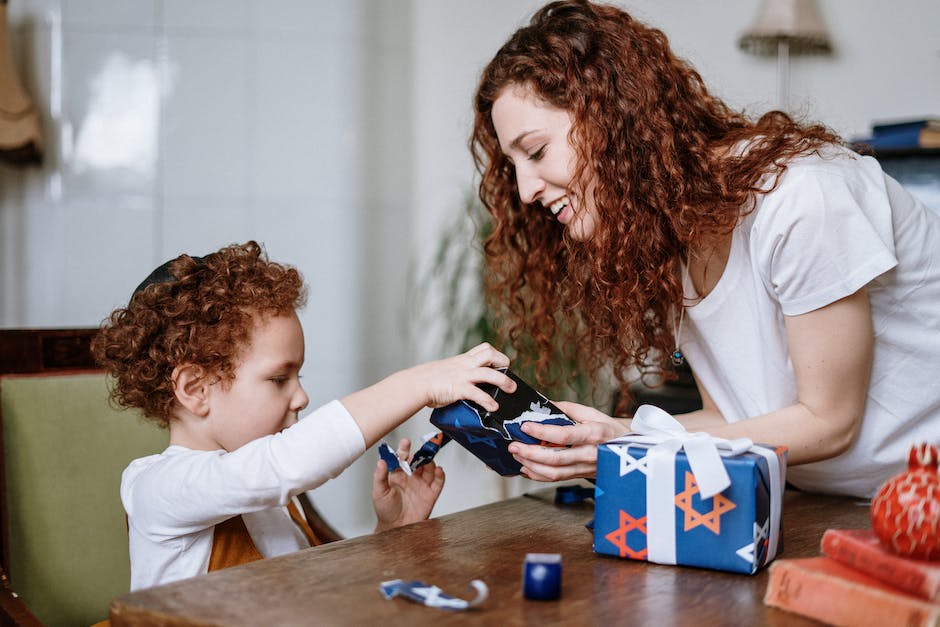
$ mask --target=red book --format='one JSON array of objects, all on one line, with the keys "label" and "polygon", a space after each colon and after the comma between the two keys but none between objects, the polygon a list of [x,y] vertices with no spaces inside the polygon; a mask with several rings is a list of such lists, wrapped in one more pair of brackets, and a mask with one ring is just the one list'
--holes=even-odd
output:
[{"label": "red book", "polygon": [[903,625],[907,627],[940,625],[940,604],[932,603],[900,591],[828,557],[778,559],[770,565],[768,586],[764,599],[765,604],[833,625],[851,627],[883,627],[887,625]]},{"label": "red book", "polygon": [[890,551],[882,546],[873,531],[869,529],[828,529],[824,534],[821,541],[821,551],[833,559],[876,578],[894,587],[931,601],[940,601],[940,561],[924,561],[901,556]]}]

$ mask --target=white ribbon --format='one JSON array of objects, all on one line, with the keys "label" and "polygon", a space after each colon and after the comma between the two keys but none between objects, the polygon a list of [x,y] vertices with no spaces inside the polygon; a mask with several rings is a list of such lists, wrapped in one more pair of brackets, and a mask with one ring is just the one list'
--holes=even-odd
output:
[{"label": "white ribbon", "polygon": [[609,443],[630,443],[650,445],[647,455],[647,537],[648,559],[655,563],[676,564],[675,493],[675,457],[680,450],[684,450],[702,499],[711,498],[729,487],[731,482],[721,457],[737,456],[745,452],[752,452],[766,459],[769,467],[771,495],[770,502],[769,559],[776,555],[779,533],[783,481],[783,473],[776,453],[745,438],[730,440],[712,437],[705,433],[690,433],[668,413],[653,405],[641,405],[632,419],[632,432]]}]

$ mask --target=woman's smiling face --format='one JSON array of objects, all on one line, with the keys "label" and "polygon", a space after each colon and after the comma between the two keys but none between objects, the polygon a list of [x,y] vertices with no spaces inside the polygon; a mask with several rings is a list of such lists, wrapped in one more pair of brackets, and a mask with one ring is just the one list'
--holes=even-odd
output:
[{"label": "woman's smiling face", "polygon": [[590,193],[586,199],[571,189],[571,182],[576,163],[576,155],[569,138],[572,122],[569,112],[551,106],[532,94],[530,90],[516,84],[507,87],[493,103],[491,116],[502,151],[514,166],[516,181],[521,201],[525,204],[538,203],[553,214],[568,230],[572,239],[585,242],[593,235],[596,223],[596,211]]}]

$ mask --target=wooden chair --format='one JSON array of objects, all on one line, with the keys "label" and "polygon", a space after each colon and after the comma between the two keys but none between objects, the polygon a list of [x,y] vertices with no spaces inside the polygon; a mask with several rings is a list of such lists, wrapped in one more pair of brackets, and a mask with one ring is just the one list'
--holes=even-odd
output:
[{"label": "wooden chair", "polygon": [[[0,626],[87,625],[106,618],[110,599],[129,590],[129,564],[125,517],[119,496],[120,474],[132,459],[164,450],[168,433],[145,423],[135,412],[118,410],[109,406],[106,374],[93,361],[89,347],[96,329],[0,329]],[[314,532],[326,542],[342,537],[321,517],[305,493],[299,499]]]},{"label": "wooden chair", "polygon": [[43,627],[39,621],[22,600],[14,591],[4,571],[0,567],[0,627]]},{"label": "wooden chair", "polygon": [[95,329],[0,330],[0,513],[0,565],[8,576],[7,590],[15,590],[37,620],[46,625],[86,625],[105,618],[110,598],[128,590],[129,566],[125,520],[119,497],[120,474],[131,459],[159,451],[167,445],[166,434],[145,424],[132,412],[121,412],[109,407],[105,373],[94,365],[89,348]]}]

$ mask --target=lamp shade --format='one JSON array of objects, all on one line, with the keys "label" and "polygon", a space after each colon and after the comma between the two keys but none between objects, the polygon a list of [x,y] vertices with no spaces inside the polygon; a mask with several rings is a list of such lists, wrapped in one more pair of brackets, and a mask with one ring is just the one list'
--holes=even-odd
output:
[{"label": "lamp shade", "polygon": [[828,33],[824,25],[815,0],[763,0],[757,17],[751,27],[740,36],[738,43],[740,48],[751,53],[765,55],[776,55],[780,43],[786,43],[791,54],[822,54],[831,52],[831,45]]},{"label": "lamp shade", "polygon": [[13,60],[8,27],[6,0],[0,0],[0,160],[20,164],[36,163],[40,161],[42,153],[42,134],[37,110],[24,89],[18,77]]}]

